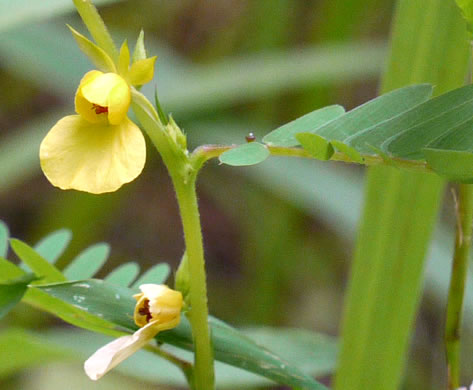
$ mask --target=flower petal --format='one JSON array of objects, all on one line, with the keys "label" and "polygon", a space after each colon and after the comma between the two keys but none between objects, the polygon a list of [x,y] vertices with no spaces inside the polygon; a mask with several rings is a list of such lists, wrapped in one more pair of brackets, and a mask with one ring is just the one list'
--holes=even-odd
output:
[{"label": "flower petal", "polygon": [[152,322],[142,328],[141,328],[132,335],[120,337],[96,351],[84,364],[84,370],[91,380],[97,380],[99,379],[110,370],[144,346],[162,329],[153,322]]},{"label": "flower petal", "polygon": [[131,94],[130,89],[127,83],[123,79],[122,78],[123,82],[117,83],[114,87],[110,92],[108,99],[108,119],[111,124],[118,124],[126,117],[131,101]]},{"label": "flower petal", "polygon": [[90,123],[78,115],[63,117],[49,132],[40,146],[40,158],[42,170],[52,184],[62,189],[74,189],[96,194],[115,191],[123,185],[135,179],[141,172],[144,166],[146,157],[146,147],[144,138],[138,127],[127,118],[117,126]]},{"label": "flower petal", "polygon": [[116,85],[121,83],[126,85],[125,80],[117,74],[113,73],[104,73],[96,77],[89,79],[91,80],[81,81],[81,82],[79,87],[84,98],[90,102],[104,107],[108,106],[108,97],[111,91]]}]

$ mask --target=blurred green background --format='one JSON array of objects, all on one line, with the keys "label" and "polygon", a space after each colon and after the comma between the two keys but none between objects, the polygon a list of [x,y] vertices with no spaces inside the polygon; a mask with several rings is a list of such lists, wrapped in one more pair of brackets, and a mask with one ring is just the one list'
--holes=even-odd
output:
[{"label": "blurred green background", "polygon": [[[197,0],[150,0],[95,2],[119,44],[125,36],[132,43],[143,27],[148,53],[158,55],[156,81],[143,89],[151,97],[156,84],[162,105],[185,131],[192,147],[207,143],[243,143],[249,131],[259,139],[273,128],[323,106],[336,103],[350,109],[376,96],[388,44],[394,0],[223,0],[216,2]],[[199,179],[199,193],[207,260],[210,313],[237,326],[259,325],[290,326],[337,336],[357,222],[362,204],[363,168],[338,163],[272,158],[255,167],[233,168],[210,162]],[[51,231],[64,227],[73,230],[73,241],[59,263],[63,267],[83,248],[100,240],[111,244],[111,258],[101,275],[129,260],[140,262],[144,271],[156,262],[167,261],[174,269],[183,252],[182,232],[171,183],[158,157],[150,148],[145,169],[139,178],[116,193],[98,196],[52,188],[39,170],[38,145],[54,122],[73,109],[73,96],[81,76],[92,67],[75,44],[65,24],[86,32],[68,0],[28,1],[1,0],[0,9],[0,218],[9,225],[12,236],[34,243]],[[448,228],[440,225],[426,273],[425,293],[412,342],[404,389],[438,389],[444,381],[443,316],[449,272],[449,253],[452,239]],[[77,363],[51,363],[36,368],[35,360],[27,370],[0,370],[0,387],[7,389],[118,389],[157,389],[155,385],[111,374],[98,383],[89,382]],[[22,305],[0,323],[0,328],[20,326],[36,330],[61,325],[61,321]],[[473,293],[468,291],[466,323],[473,318]],[[447,227],[451,225],[451,199],[447,199],[443,219]],[[472,367],[464,373],[473,375]]]}]

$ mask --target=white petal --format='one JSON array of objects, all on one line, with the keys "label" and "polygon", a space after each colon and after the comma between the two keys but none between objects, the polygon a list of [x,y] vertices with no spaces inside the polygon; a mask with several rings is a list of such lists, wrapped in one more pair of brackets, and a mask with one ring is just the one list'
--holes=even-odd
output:
[{"label": "white petal", "polygon": [[144,327],[135,332],[133,335],[120,337],[96,351],[84,364],[84,370],[91,380],[98,380],[110,370],[126,359],[148,343],[159,331],[159,327],[155,326],[155,322],[151,322]]}]

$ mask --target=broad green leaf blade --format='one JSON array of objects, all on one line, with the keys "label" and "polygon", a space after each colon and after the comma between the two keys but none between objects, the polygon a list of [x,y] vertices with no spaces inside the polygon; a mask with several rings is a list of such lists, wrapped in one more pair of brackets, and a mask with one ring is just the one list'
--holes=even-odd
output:
[{"label": "broad green leaf blade", "polygon": [[52,264],[54,264],[64,252],[71,240],[72,236],[72,232],[67,229],[60,229],[48,235],[43,238],[34,246],[34,250],[41,256],[45,259]]},{"label": "broad green leaf blade", "polygon": [[98,69],[104,72],[112,72],[116,73],[116,69],[115,65],[113,61],[105,51],[87,38],[83,35],[78,32],[70,26],[68,26],[81,51],[85,54]]},{"label": "broad green leaf blade", "polygon": [[347,138],[361,131],[381,122],[392,118],[427,100],[431,96],[432,90],[432,86],[428,84],[420,84],[401,88],[380,96],[352,110],[335,120],[317,129],[316,133],[330,141],[335,140],[343,141]]},{"label": "broad green leaf blade", "polygon": [[130,262],[121,265],[113,270],[106,276],[104,280],[108,283],[115,284],[120,286],[127,287],[134,281],[138,274],[140,269],[138,264],[134,262]]},{"label": "broad green leaf blade", "polygon": [[153,284],[164,284],[169,276],[171,269],[167,263],[161,263],[154,266],[148,270],[142,275],[138,279],[132,286],[132,288],[137,288],[141,285],[150,283]]},{"label": "broad green leaf blade", "polygon": [[68,357],[72,357],[70,353],[56,342],[55,345],[41,337],[23,329],[15,328],[9,328],[11,329],[3,330],[0,334],[0,362],[0,378],[5,378],[19,371],[34,365],[44,364],[54,360],[63,360]]},{"label": "broad green leaf blade", "polygon": [[[259,346],[235,329],[214,318],[209,318],[212,334],[212,341],[216,359],[228,364],[245,369],[268,378],[282,384],[316,390],[328,389],[303,373],[298,368],[293,366],[268,350]],[[133,321],[133,312],[136,301],[132,297],[136,290],[115,286],[100,280],[91,279],[82,281],[45,285],[41,286],[42,290],[57,298],[81,308],[91,314],[95,314],[107,320],[132,331],[136,330],[136,326]],[[190,325],[187,319],[183,316],[178,327],[158,334],[157,339],[184,349],[192,350],[192,338]]]},{"label": "broad green leaf blade", "polygon": [[86,279],[91,277],[101,268],[108,258],[110,251],[110,246],[105,243],[99,243],[89,247],[83,251],[68,265],[64,271],[64,275],[67,279],[72,280]]},{"label": "broad green leaf blade", "polygon": [[8,251],[8,249],[9,231],[8,227],[4,222],[0,220],[0,257],[6,258]]},{"label": "broad green leaf blade", "polygon": [[34,274],[27,274],[22,276],[21,276],[16,279],[10,280],[7,282],[0,283],[0,319],[6,315],[10,310],[18,304],[24,295],[28,287],[29,282],[30,283],[37,278]]},{"label": "broad green leaf blade", "polygon": [[49,263],[32,248],[25,243],[17,239],[11,239],[10,242],[12,248],[16,255],[40,278],[42,282],[59,282],[67,280],[62,273],[53,265]]},{"label": "broad green leaf blade", "polygon": [[270,154],[269,150],[263,145],[257,142],[253,142],[241,145],[235,148],[229,150],[223,153],[219,158],[220,162],[227,165],[236,166],[245,166],[254,165],[263,162]]},{"label": "broad green leaf blade", "polygon": [[[422,151],[423,147],[444,148],[452,149],[458,147],[462,150],[468,149],[473,143],[472,137],[468,137],[468,130],[465,135],[465,130],[471,129],[471,123],[467,122],[473,117],[473,84],[468,86],[452,91],[424,104],[406,115],[408,117],[413,117],[413,122],[410,127],[407,123],[404,131],[387,140],[383,143],[382,148],[397,157],[415,159],[421,159],[424,157]],[[405,123],[401,117],[400,121]],[[451,135],[453,138],[449,141]]]},{"label": "broad green leaf blade", "polygon": [[317,134],[307,133],[298,133],[295,137],[305,150],[309,152],[314,158],[325,161],[330,159],[334,153],[334,150],[331,144],[325,139]]},{"label": "broad green leaf blade", "polygon": [[345,113],[344,107],[337,105],[333,105],[316,110],[278,128],[263,137],[263,142],[272,146],[281,146],[290,147],[299,145],[298,140],[294,137],[297,133],[306,132],[313,132],[318,128],[339,117]]},{"label": "broad green leaf blade", "polygon": [[471,183],[473,178],[473,153],[458,151],[431,149],[428,148],[423,150],[428,163],[436,173],[452,181],[455,181]]},{"label": "broad green leaf blade", "polygon": [[473,37],[473,0],[456,0],[456,2],[461,11],[462,14],[467,23],[467,28],[470,34],[470,39],[472,39]]}]

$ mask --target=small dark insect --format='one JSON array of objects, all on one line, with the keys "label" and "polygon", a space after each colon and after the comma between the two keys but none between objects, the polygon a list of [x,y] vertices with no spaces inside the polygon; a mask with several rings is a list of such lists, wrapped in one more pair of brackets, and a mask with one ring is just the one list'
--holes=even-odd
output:
[{"label": "small dark insect", "polygon": [[108,107],[104,107],[96,104],[92,104],[92,109],[96,111],[94,112],[98,115],[104,113],[108,113]]},{"label": "small dark insect", "polygon": [[245,136],[246,141],[249,143],[254,142],[256,139],[256,135],[255,137],[254,133],[250,132],[247,136]]}]

